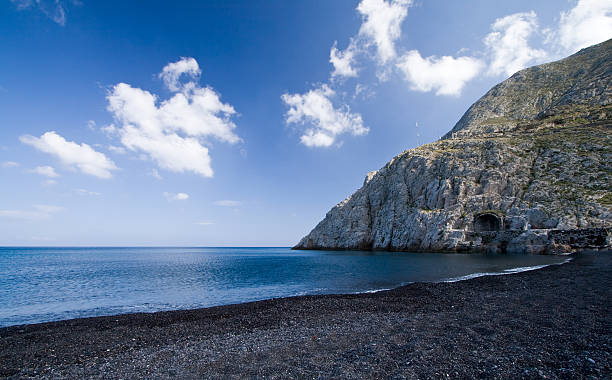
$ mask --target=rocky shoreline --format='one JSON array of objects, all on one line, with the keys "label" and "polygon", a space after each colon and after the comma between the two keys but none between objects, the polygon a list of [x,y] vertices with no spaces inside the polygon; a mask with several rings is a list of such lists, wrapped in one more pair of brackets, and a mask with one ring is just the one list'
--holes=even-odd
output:
[{"label": "rocky shoreline", "polygon": [[575,254],[571,263],[511,275],[482,277],[454,283],[418,283],[374,294],[304,296],[193,310],[89,318],[0,329],[0,377],[11,378],[334,378],[609,378],[612,374],[612,251]]}]

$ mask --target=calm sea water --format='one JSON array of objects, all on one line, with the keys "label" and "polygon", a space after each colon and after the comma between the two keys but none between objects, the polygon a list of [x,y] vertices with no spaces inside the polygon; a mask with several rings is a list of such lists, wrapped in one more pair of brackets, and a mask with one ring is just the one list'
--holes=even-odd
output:
[{"label": "calm sea water", "polygon": [[43,322],[81,317],[204,307],[295,295],[364,292],[390,288],[416,281],[439,281],[486,273],[508,273],[515,269],[563,262],[566,258],[547,256],[516,255],[453,254],[325,251],[292,251],[287,248],[0,248],[0,326]]}]

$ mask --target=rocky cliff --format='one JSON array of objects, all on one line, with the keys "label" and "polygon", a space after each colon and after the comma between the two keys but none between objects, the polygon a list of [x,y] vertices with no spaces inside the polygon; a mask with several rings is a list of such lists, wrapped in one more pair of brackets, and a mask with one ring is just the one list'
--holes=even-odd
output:
[{"label": "rocky cliff", "polygon": [[611,190],[612,158],[612,39],[581,51],[563,60],[525,69],[496,86],[470,107],[453,129],[440,140],[399,154],[381,169],[366,176],[363,187],[330,210],[322,221],[293,248],[299,249],[366,249],[424,251],[488,250],[511,252],[566,252],[577,248],[610,246],[610,228],[612,224],[612,194]]}]

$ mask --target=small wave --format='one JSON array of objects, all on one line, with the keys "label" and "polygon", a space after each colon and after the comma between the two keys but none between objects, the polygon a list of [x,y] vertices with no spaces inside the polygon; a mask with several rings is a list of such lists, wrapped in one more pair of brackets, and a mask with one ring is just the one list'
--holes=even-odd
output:
[{"label": "small wave", "polygon": [[519,267],[515,268],[505,269],[502,274],[506,274],[517,273],[534,270],[540,269],[548,266],[553,264],[545,264],[543,265],[529,266],[523,267]]},{"label": "small wave", "polygon": [[362,291],[354,293],[356,294],[371,294],[380,292],[385,291],[391,290],[393,288],[380,288],[382,289],[377,289]]},{"label": "small wave", "polygon": [[452,278],[441,281],[442,282],[449,283],[467,280],[480,277],[487,276],[496,276],[503,275],[512,274],[535,270],[544,268],[550,266],[557,265],[561,265],[570,262],[573,258],[569,258],[559,263],[556,263],[540,265],[520,267],[514,268],[506,269],[501,272],[480,272]]},{"label": "small wave", "polygon": [[349,294],[371,294],[386,291],[392,290],[396,288],[405,286],[414,283],[414,281],[407,281],[409,282],[404,282],[400,283],[396,286],[389,288],[379,288],[370,290],[358,291]]}]

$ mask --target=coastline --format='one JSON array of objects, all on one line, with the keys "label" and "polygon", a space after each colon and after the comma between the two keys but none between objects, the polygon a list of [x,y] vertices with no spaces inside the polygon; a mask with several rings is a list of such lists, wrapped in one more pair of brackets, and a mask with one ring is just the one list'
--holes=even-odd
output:
[{"label": "coastline", "polygon": [[0,377],[69,378],[178,378],[239,377],[420,377],[541,377],[564,378],[582,376],[606,377],[612,375],[612,324],[609,320],[612,310],[612,251],[575,254],[569,263],[499,276],[483,276],[455,282],[415,283],[390,290],[357,294],[300,296],[201,309],[87,318],[0,328]]}]

